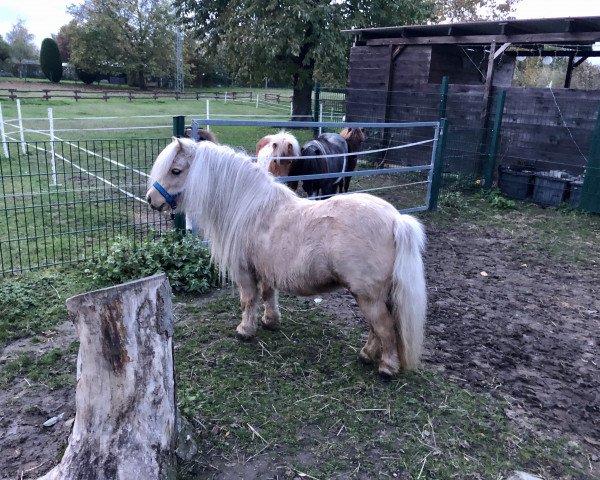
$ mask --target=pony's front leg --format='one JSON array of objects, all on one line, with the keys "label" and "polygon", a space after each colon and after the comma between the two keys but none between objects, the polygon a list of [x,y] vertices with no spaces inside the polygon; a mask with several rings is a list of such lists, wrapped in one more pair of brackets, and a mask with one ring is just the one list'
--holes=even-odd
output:
[{"label": "pony's front leg", "polygon": [[240,302],[242,310],[242,322],[236,327],[237,337],[242,340],[250,340],[256,335],[257,327],[257,310],[259,297],[258,292],[257,283],[253,277],[249,274],[244,274],[238,283],[240,291]]},{"label": "pony's front leg", "polygon": [[262,282],[259,284],[260,294],[264,303],[264,314],[261,320],[261,325],[266,329],[274,331],[280,329],[281,319],[278,302],[278,291],[272,287]]}]

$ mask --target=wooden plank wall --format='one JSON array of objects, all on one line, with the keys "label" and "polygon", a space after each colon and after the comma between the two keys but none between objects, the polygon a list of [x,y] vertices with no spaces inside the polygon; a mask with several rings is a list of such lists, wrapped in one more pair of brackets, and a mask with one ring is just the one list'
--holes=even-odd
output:
[{"label": "wooden plank wall", "polygon": [[582,175],[586,162],[585,158],[590,151],[591,141],[597,113],[600,106],[600,91],[586,91],[566,89],[530,88],[506,88],[506,102],[503,120],[501,143],[499,153],[499,164],[512,164],[528,166],[540,170],[563,170],[575,175]]},{"label": "wooden plank wall", "polygon": [[[497,164],[527,165],[540,170],[563,170],[575,175],[582,173],[588,152],[600,102],[600,91],[507,87],[506,100]],[[427,83],[430,74],[431,48],[427,46],[404,49],[394,62],[391,79],[389,73],[390,50],[388,46],[368,47],[352,47],[346,101],[346,114],[349,121],[380,122],[387,118],[388,122],[426,121],[437,120],[439,115],[440,85]],[[478,152],[481,139],[490,140],[482,134],[480,117],[482,108],[483,85],[450,84],[447,103],[447,116],[450,126],[446,155],[446,170],[479,176],[483,173],[485,161]],[[382,132],[370,132],[366,148],[378,148],[408,143],[431,137],[431,128],[397,130],[385,138]],[[421,164],[430,160],[430,147],[420,147],[390,152],[386,157],[387,161],[408,164]],[[494,114],[495,101],[492,101],[491,119]],[[494,87],[492,94],[496,95],[500,88]],[[390,91],[385,87],[388,81]]]}]

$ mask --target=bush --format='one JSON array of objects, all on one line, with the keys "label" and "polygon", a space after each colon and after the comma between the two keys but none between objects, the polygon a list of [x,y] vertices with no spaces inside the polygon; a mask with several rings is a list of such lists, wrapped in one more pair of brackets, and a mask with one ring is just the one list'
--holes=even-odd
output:
[{"label": "bush", "polygon": [[40,64],[42,70],[47,79],[54,83],[59,83],[62,78],[63,71],[61,58],[59,49],[56,41],[50,38],[45,38],[41,44],[40,55]]},{"label": "bush", "polygon": [[152,235],[142,242],[135,242],[128,238],[118,238],[109,248],[108,252],[98,260],[87,263],[87,269],[95,279],[114,283],[118,283],[151,275],[161,272],[166,274],[174,291],[190,293],[195,292],[203,293],[216,284],[218,277],[217,270],[211,264],[209,250],[196,235],[174,230],[165,233],[159,237]]},{"label": "bush", "polygon": [[92,73],[86,72],[80,69],[76,68],[75,72],[77,76],[84,84],[89,85],[98,80],[99,76],[97,73]]}]

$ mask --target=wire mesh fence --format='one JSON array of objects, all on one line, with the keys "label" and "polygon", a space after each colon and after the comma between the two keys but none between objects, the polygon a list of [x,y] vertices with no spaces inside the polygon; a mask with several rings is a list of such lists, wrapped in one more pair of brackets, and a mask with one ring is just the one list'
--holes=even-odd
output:
[{"label": "wire mesh fence", "polygon": [[150,229],[160,230],[170,227],[170,219],[151,210],[144,200],[148,171],[157,155],[167,143],[166,139],[122,140],[58,142],[33,142],[26,145],[14,142],[8,142],[9,157],[0,157],[0,274],[7,274],[95,258],[108,249],[111,242],[120,234],[140,241]]},{"label": "wire mesh fence", "polygon": [[[600,213],[600,93],[550,89],[505,89],[505,101],[499,102],[501,91],[494,88],[488,102],[484,104],[482,87],[477,85],[422,85],[393,91],[369,89],[320,89],[318,98],[323,119],[331,124],[321,131],[339,132],[344,121],[363,125],[366,138],[358,159],[357,171],[387,168],[429,165],[432,157],[431,127],[383,128],[367,124],[403,122],[435,122],[442,118],[448,119],[443,153],[443,188],[477,188],[494,184],[507,196],[546,205],[567,204]],[[0,155],[0,274],[15,272],[90,259],[107,250],[116,236],[124,235],[140,241],[150,229],[172,228],[172,220],[150,210],[145,204],[146,174],[170,135],[167,118],[159,119],[163,130],[141,129],[132,131],[130,121],[120,125],[120,119],[102,118],[115,129],[81,134],[88,140],[62,140],[86,123],[75,115],[56,124],[64,130],[54,143],[47,141],[46,118],[37,118],[38,124],[27,123],[26,142],[8,141],[4,145],[7,155]],[[428,171],[370,176],[358,175],[352,179],[351,190],[368,190],[393,202],[401,208],[409,209],[427,194]],[[262,96],[259,103],[222,98],[212,118],[280,118],[282,122],[290,112],[288,97],[270,98]],[[231,126],[212,124],[211,128],[219,142],[241,148],[253,154],[258,139],[279,129],[266,126]],[[315,136],[314,128],[292,129],[301,144]],[[18,140],[14,118],[4,122],[9,140]],[[141,127],[148,126],[159,117],[144,116]],[[114,136],[115,140],[93,140],[95,135]],[[200,109],[200,116],[188,114],[188,118],[201,118],[208,113]],[[155,138],[141,140],[142,132]]]}]

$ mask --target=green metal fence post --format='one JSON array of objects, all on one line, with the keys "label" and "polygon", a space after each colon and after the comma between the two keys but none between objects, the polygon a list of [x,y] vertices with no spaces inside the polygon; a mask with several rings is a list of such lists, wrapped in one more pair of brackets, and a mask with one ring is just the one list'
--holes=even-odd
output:
[{"label": "green metal fence post", "polygon": [[[320,101],[320,96],[321,88],[319,82],[316,82],[314,88],[313,121],[317,122],[319,121]],[[314,127],[313,132],[314,136],[317,137],[319,133],[319,129]]]},{"label": "green metal fence post", "polygon": [[581,194],[581,198],[579,204],[579,208],[586,211],[594,213],[600,213],[600,108],[599,108],[587,163],[585,173]]},{"label": "green metal fence post", "polygon": [[446,110],[448,94],[449,78],[448,76],[444,76],[442,80],[441,88],[441,92],[439,108],[439,119],[446,118]]},{"label": "green metal fence post", "polygon": [[502,125],[503,113],[505,101],[505,90],[501,90],[496,97],[496,106],[494,122],[491,134],[491,138],[488,153],[488,160],[484,180],[484,189],[490,190],[492,187],[496,162],[496,158],[500,140],[500,134]]},{"label": "green metal fence post", "polygon": [[440,123],[438,136],[431,180],[430,197],[428,210],[434,210],[437,208],[438,200],[442,177],[446,140],[448,132],[448,122],[445,118],[441,118]]},{"label": "green metal fence post", "polygon": [[[173,136],[179,138],[183,137],[185,132],[185,116],[173,116]],[[173,216],[174,228],[177,230],[185,230],[186,226],[186,222],[185,215],[178,213]]]}]

